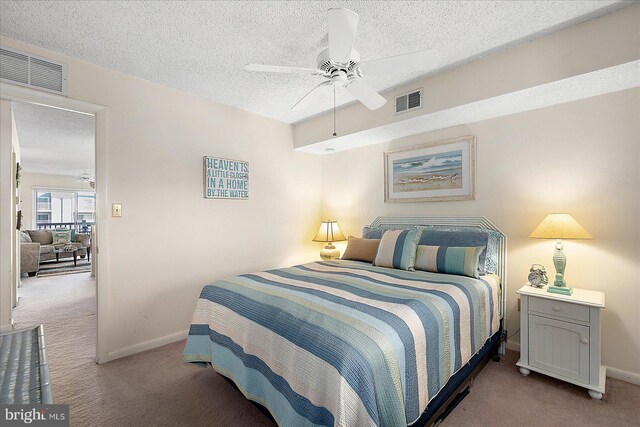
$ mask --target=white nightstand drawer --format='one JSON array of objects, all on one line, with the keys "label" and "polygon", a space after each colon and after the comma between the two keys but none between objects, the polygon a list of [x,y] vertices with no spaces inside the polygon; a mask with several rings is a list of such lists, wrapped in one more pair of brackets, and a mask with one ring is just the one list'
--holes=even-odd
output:
[{"label": "white nightstand drawer", "polygon": [[557,317],[585,322],[589,322],[590,319],[588,306],[565,302],[541,298],[532,297],[529,301],[529,310],[533,312],[549,315],[553,317]]}]

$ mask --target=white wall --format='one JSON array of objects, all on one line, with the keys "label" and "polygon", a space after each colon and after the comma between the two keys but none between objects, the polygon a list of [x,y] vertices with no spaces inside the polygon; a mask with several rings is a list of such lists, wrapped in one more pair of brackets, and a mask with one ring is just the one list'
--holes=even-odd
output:
[{"label": "white wall", "polygon": [[[21,160],[21,156],[19,140],[14,116],[12,111],[11,118],[11,129],[12,165],[11,177],[12,184],[11,189],[13,202],[12,203],[12,252],[13,256],[12,263],[12,267],[18,263],[20,259],[20,254],[19,233],[17,230],[17,212],[21,209],[20,196],[20,191],[17,180],[17,167]],[[11,302],[13,307],[17,306],[18,298],[17,289],[20,283],[21,272],[19,268],[13,268],[12,275]]]},{"label": "white wall", "polygon": [[[123,203],[123,218],[109,218],[109,248],[101,247],[101,256],[106,249],[109,263],[98,266],[109,270],[108,297],[108,348],[110,359],[166,342],[164,337],[177,338],[188,328],[198,294],[204,284],[226,276],[316,259],[321,246],[310,242],[320,220],[320,161],[316,156],[294,152],[291,126],[149,82],[3,37],[3,44],[68,64],[68,97],[106,106],[108,117],[108,178],[107,187],[109,203]],[[250,162],[250,198],[245,201],[223,200],[204,200],[203,195],[203,158],[206,154]]]},{"label": "white wall", "polygon": [[21,206],[23,214],[23,230],[34,229],[34,207],[35,197],[34,188],[40,188],[67,189],[82,190],[92,190],[89,183],[77,182],[75,178],[70,176],[32,173],[23,171],[21,178]]},{"label": "white wall", "polygon": [[12,281],[13,273],[12,258],[13,224],[12,169],[12,124],[13,120],[10,103],[1,99],[0,104],[0,332],[11,328]]},{"label": "white wall", "polygon": [[16,262],[20,256],[20,249],[17,243],[17,208],[18,195],[16,177],[17,170],[16,165],[20,160],[20,149],[14,119],[9,102],[0,99],[0,331],[12,330],[13,324],[11,309],[17,299],[16,292],[19,279],[19,269]]},{"label": "white wall", "polygon": [[[508,237],[508,310],[507,327],[510,334],[519,329],[516,290],[525,285],[530,264],[542,262],[551,273],[554,241],[529,239],[528,235],[548,212],[569,212],[595,237],[591,241],[565,241],[568,263],[566,277],[570,286],[603,291],[606,295],[606,308],[603,313],[603,364],[640,375],[640,190],[640,89],[632,89],[576,102],[401,139],[387,143],[323,156],[323,217],[338,219],[345,234],[360,235],[362,227],[381,215],[475,215],[489,217]],[[477,138],[477,197],[474,201],[417,203],[384,203],[383,151],[455,137],[474,134]],[[517,343],[518,336],[511,339]]]}]

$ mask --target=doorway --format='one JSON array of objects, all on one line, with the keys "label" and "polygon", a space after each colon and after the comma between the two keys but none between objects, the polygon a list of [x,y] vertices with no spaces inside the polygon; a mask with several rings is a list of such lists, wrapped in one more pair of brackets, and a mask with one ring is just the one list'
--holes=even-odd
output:
[{"label": "doorway", "polygon": [[[15,144],[18,148],[20,176],[16,184],[16,206],[21,218],[17,242],[19,264],[17,268],[18,278],[14,283],[14,296],[13,316],[15,329],[32,328],[42,324],[52,345],[65,344],[74,348],[74,354],[95,357],[95,328],[96,302],[95,279],[92,267],[92,231],[95,225],[95,116],[87,114],[19,101],[11,101]],[[65,334],[72,327],[75,339],[71,342]]]},{"label": "doorway", "polygon": [[[87,206],[85,194],[77,193],[72,201],[65,197],[68,209],[75,205],[75,219],[61,222],[72,222],[71,226],[82,231],[91,231],[91,250],[85,257],[91,256],[93,299],[89,305],[93,308],[94,316],[92,320],[95,330],[95,347],[91,349],[91,356],[98,363],[103,363],[109,360],[107,345],[107,299],[108,269],[99,267],[108,263],[108,227],[107,216],[108,208],[106,194],[107,163],[106,159],[107,149],[107,109],[103,106],[1,82],[0,87],[3,109],[3,119],[6,115],[5,106],[10,103],[18,102],[77,113],[92,117],[94,121],[93,127],[95,132],[93,148],[93,163],[95,168],[94,175],[89,178],[94,180],[93,199],[95,224],[88,224],[88,229],[82,230],[83,218],[87,224],[91,218],[83,211]],[[11,328],[14,321],[13,303],[21,291],[15,282],[12,291],[10,308],[5,305],[4,299],[1,307],[2,329]],[[9,260],[5,257],[0,257],[0,277],[18,277],[20,270],[20,257],[16,256]],[[17,208],[8,214],[5,209],[1,213],[0,232],[2,239],[0,246],[4,253],[6,241],[4,237],[14,235],[19,240],[19,233],[15,232],[15,224],[7,233],[5,220],[16,217]],[[27,223],[28,219],[24,218],[23,228],[36,223],[36,212],[37,200],[36,193],[27,196],[33,203],[31,224]],[[0,171],[9,163],[6,156],[0,156]],[[4,279],[1,285],[4,295],[7,287]],[[3,133],[2,147],[6,146],[6,133]],[[0,192],[5,196],[7,190],[3,186]],[[75,275],[74,281],[80,280],[83,276]],[[19,247],[17,241],[10,249]],[[85,175],[84,171],[75,178]],[[66,189],[62,188],[50,188],[54,190]],[[20,280],[24,280],[25,276],[21,275]]]}]

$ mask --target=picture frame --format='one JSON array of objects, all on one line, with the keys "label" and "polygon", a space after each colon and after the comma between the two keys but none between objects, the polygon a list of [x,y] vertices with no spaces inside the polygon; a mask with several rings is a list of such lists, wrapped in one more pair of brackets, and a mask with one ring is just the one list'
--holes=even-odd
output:
[{"label": "picture frame", "polygon": [[449,201],[471,200],[475,199],[476,162],[476,151],[475,136],[471,135],[387,151],[384,154],[384,191],[385,203]]}]

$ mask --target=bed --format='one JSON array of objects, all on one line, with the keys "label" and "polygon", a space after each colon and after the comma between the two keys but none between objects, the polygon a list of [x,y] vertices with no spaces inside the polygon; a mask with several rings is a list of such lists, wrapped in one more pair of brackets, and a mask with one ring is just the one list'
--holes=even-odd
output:
[{"label": "bed", "polygon": [[411,228],[417,225],[443,230],[492,229],[495,233],[495,269],[477,278],[421,271],[408,271],[373,266],[369,263],[342,260],[315,262],[292,267],[242,275],[218,281],[203,288],[197,303],[184,352],[186,362],[210,364],[219,373],[232,380],[246,397],[266,407],[280,426],[327,425],[361,425],[394,426],[431,424],[445,413],[485,360],[496,352],[503,336],[504,302],[506,287],[505,255],[507,238],[485,218],[399,218],[381,217],[370,225],[376,230]]}]

